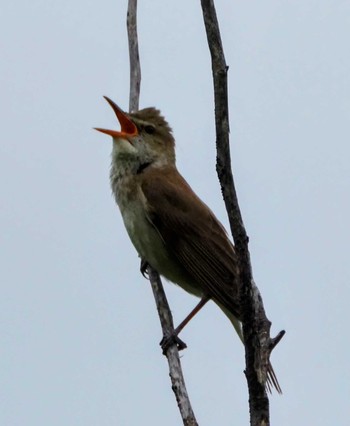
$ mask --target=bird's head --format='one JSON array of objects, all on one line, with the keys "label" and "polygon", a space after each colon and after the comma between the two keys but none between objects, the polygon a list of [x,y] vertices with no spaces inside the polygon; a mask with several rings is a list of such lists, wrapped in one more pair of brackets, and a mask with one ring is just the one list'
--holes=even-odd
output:
[{"label": "bird's head", "polygon": [[159,166],[175,164],[175,143],[170,126],[161,114],[159,110],[152,107],[143,109],[133,113],[126,113],[120,108],[109,98],[105,97],[117,116],[121,127],[120,131],[95,128],[97,130],[113,137],[113,156],[119,161],[125,160],[129,162],[148,162]]}]

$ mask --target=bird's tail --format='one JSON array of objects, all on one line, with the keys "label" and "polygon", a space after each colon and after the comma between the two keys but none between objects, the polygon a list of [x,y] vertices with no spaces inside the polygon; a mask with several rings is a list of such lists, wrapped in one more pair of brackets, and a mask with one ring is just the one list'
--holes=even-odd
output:
[{"label": "bird's tail", "polygon": [[268,365],[267,372],[267,376],[266,387],[269,392],[272,393],[272,388],[275,388],[278,393],[281,394],[282,394],[282,390],[280,386],[277,378],[271,363],[270,360]]},{"label": "bird's tail", "polygon": [[[267,369],[267,373],[266,388],[268,392],[272,393],[272,389],[275,388],[276,391],[280,394],[282,394],[282,390],[280,386],[276,375],[272,366],[270,360]],[[234,327],[243,344],[244,344],[244,341],[242,327],[241,322],[228,311],[224,308],[222,308],[230,320]]]}]

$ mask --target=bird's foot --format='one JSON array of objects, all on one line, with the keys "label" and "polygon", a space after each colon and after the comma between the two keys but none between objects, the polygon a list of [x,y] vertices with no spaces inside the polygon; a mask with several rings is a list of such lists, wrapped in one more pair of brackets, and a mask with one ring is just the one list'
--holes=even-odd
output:
[{"label": "bird's foot", "polygon": [[146,260],[142,258],[141,260],[140,267],[140,271],[144,278],[149,279],[149,275],[147,269],[149,265],[147,261]]},{"label": "bird's foot", "polygon": [[160,343],[163,353],[163,355],[166,355],[166,353],[170,346],[175,345],[176,345],[179,351],[184,349],[188,347],[187,346],[186,343],[181,340],[178,336],[177,334],[173,333],[168,335],[164,335]]}]

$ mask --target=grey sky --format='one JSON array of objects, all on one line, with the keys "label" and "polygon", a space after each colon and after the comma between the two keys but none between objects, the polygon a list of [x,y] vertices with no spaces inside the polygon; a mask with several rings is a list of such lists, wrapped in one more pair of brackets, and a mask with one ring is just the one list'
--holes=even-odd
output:
[{"label": "grey sky", "polygon": [[[101,95],[108,95],[125,109],[128,104],[129,67],[125,25],[126,1],[13,1],[2,5],[0,32],[1,39],[0,104],[2,141],[0,145],[1,241],[0,355],[1,371],[0,425],[7,426],[109,426],[160,425],[177,426],[181,422],[168,379],[167,364],[158,346],[161,333],[149,284],[140,276],[137,254],[128,239],[108,185],[111,139],[91,130],[94,126],[117,128],[115,117]],[[349,186],[350,60],[349,55],[350,1],[254,1],[216,1],[229,71],[232,158],[237,187],[250,242],[254,273],[275,332],[286,328],[287,334],[271,358],[285,395],[271,397],[272,425],[347,425],[350,413],[349,330],[349,219],[350,215]],[[173,128],[177,143],[178,167],[194,189],[226,225],[226,217],[215,172],[213,101],[210,63],[199,1],[139,2],[139,30],[143,79],[140,106],[159,106]],[[248,409],[243,350],[234,330],[221,312],[212,304],[204,309],[181,335],[189,346],[181,358],[191,398],[200,426],[248,425]],[[197,301],[173,285],[165,284],[176,323],[180,321]]]}]

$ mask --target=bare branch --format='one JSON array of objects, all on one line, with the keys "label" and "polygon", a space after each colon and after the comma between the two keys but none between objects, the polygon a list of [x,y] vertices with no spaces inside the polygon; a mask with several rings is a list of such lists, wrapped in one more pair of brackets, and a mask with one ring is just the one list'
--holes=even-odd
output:
[{"label": "bare branch", "polygon": [[241,294],[242,318],[246,357],[246,377],[248,382],[251,425],[258,426],[269,426],[269,402],[265,388],[274,385],[280,391],[278,383],[269,361],[270,354],[272,350],[283,336],[284,332],[280,332],[275,339],[270,339],[270,322],[266,316],[260,292],[254,283],[248,245],[249,240],[244,225],[239,206],[232,173],[229,143],[229,122],[227,80],[228,67],[226,64],[215,7],[213,0],[201,0],[203,15],[211,57],[214,88],[217,159],[217,172],[229,220],[231,231],[240,263],[241,275]]},{"label": "bare branch", "polygon": [[[178,349],[176,345],[171,345],[168,349],[166,353],[169,365],[169,373],[172,384],[172,388],[175,394],[178,406],[183,420],[183,424],[187,426],[196,426],[198,425],[190,403],[185,384],[180,361]],[[157,307],[158,312],[162,328],[163,335],[171,335],[174,330],[174,326],[172,316],[163,288],[161,281],[157,272],[148,266],[148,272]]]},{"label": "bare branch", "polygon": [[[141,77],[141,69],[138,49],[137,26],[137,0],[129,0],[127,16],[127,24],[129,45],[130,67],[130,86],[129,111],[136,111],[139,107],[139,101]],[[192,409],[186,388],[182,371],[178,349],[175,343],[167,348],[166,355],[168,360],[169,370],[172,386],[183,422],[184,426],[198,426],[195,416]],[[172,316],[159,275],[154,269],[148,266],[147,269],[155,300],[163,332],[163,336],[174,334],[174,328]]]},{"label": "bare branch", "polygon": [[139,109],[140,83],[141,85],[141,69],[140,64],[138,44],[137,25],[137,0],[129,0],[128,4],[127,19],[127,27],[129,47],[130,73],[130,83],[129,106],[129,112],[136,111]]}]

